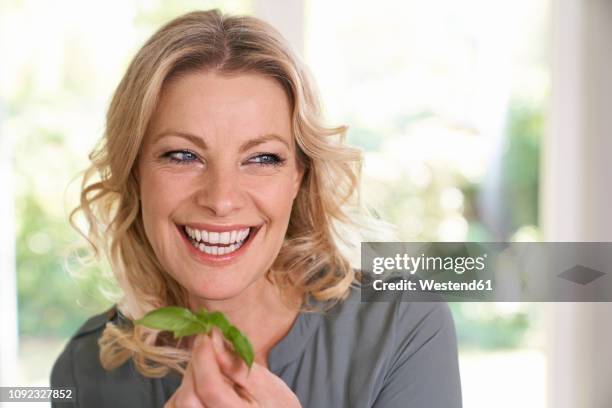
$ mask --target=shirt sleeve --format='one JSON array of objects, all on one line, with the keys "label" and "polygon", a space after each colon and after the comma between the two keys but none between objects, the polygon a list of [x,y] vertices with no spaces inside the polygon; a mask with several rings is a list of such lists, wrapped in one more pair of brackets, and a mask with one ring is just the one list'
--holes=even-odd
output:
[{"label": "shirt sleeve", "polygon": [[[111,317],[109,313],[105,313],[94,316],[84,323],[74,336],[70,339],[64,349],[55,362],[51,374],[50,382],[51,387],[58,388],[74,387],[75,392],[73,401],[53,401],[51,408],[147,408],[162,407],[169,398],[162,379],[145,377],[139,373],[130,359],[120,366],[109,371],[102,366],[100,359],[100,350],[98,342],[108,321]],[[171,385],[176,384],[178,380],[174,376]]]},{"label": "shirt sleeve", "polygon": [[[52,369],[50,381],[50,385],[52,389],[60,389],[69,387],[73,387],[75,393],[77,392],[75,379],[74,378],[74,374],[72,356],[72,350],[70,347],[66,347],[56,361]],[[73,395],[73,401],[51,401],[51,408],[77,408],[76,395]]]},{"label": "shirt sleeve", "polygon": [[380,392],[373,404],[373,408],[462,408],[462,400],[455,327],[449,307],[446,303],[411,303],[403,302],[398,306],[395,326],[396,327],[393,351],[395,355],[389,356],[391,361]]}]

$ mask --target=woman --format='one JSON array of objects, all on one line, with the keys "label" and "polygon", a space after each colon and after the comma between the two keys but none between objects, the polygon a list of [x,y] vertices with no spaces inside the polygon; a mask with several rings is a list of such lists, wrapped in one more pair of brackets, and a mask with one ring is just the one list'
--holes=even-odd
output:
[{"label": "woman", "polygon": [[[461,407],[455,333],[448,307],[443,304],[359,301],[359,277],[346,256],[350,233],[357,229],[360,152],[342,144],[346,127],[327,128],[322,125],[314,85],[278,33],[268,25],[252,17],[232,17],[209,11],[188,13],[164,26],[144,45],[130,65],[111,102],[103,142],[91,156],[92,165],[84,177],[80,209],[89,223],[88,239],[96,252],[104,249],[123,294],[116,307],[87,321],[71,340],[52,369],[52,387],[75,387],[77,397],[72,406],[91,407],[428,407]],[[217,331],[177,341],[167,334],[130,323],[153,309],[170,305],[220,311],[252,341],[256,359],[251,371],[230,350]]]}]

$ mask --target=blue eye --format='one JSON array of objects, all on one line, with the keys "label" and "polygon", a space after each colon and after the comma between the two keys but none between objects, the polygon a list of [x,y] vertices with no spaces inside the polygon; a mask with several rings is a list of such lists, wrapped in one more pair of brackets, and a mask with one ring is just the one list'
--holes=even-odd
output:
[{"label": "blue eye", "polygon": [[198,157],[192,152],[185,150],[181,150],[179,151],[171,151],[164,154],[163,156],[169,159],[170,161],[181,164],[187,164],[192,161],[197,160]]},{"label": "blue eye", "polygon": [[267,153],[265,154],[261,154],[254,157],[249,161],[262,166],[277,166],[281,165],[284,161],[284,159],[281,159],[278,155],[274,154]]}]

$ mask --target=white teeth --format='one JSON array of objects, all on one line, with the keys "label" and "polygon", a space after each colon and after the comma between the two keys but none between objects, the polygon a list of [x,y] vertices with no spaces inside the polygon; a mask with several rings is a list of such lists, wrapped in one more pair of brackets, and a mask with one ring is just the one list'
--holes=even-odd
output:
[{"label": "white teeth", "polygon": [[217,232],[210,232],[209,234],[209,238],[208,242],[212,244],[220,243],[219,242],[219,233]]},{"label": "white teeth", "polygon": [[229,244],[230,242],[230,237],[231,233],[228,231],[227,231],[219,234],[219,243],[224,244]]},{"label": "white teeth", "polygon": [[205,245],[204,243],[194,244],[195,247],[202,252],[212,255],[223,255],[231,253],[235,251],[240,248],[243,244],[242,242],[238,242],[227,246],[213,246]]},{"label": "white teeth", "polygon": [[239,242],[245,239],[249,235],[250,228],[245,228],[245,229],[221,232],[211,232],[204,230],[198,230],[185,226],[185,231],[189,237],[196,241],[214,244],[218,243],[227,245],[233,243]]}]

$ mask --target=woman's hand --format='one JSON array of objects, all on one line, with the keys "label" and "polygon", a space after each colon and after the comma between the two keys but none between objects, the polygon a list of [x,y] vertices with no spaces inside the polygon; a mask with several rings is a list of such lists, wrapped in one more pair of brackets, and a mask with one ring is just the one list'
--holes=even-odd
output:
[{"label": "woman's hand", "polygon": [[278,377],[269,371],[266,367],[254,362],[249,373],[247,365],[229,350],[217,329],[213,329],[212,336],[198,335],[193,345],[192,358],[188,365],[181,384],[163,408],[240,408],[245,407],[278,408],[297,408],[301,407],[299,400],[287,385]]}]

